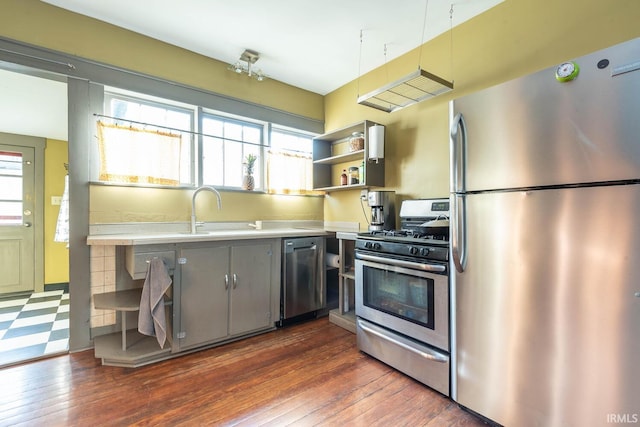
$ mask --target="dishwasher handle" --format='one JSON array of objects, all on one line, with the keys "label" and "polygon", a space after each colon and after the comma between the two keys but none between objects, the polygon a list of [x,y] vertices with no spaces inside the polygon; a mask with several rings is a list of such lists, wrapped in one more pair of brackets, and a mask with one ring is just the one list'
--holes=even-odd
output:
[{"label": "dishwasher handle", "polygon": [[284,243],[284,253],[292,253],[296,251],[300,251],[304,250],[315,251],[317,250],[317,243],[314,241],[306,239],[300,239],[296,240],[286,240]]},{"label": "dishwasher handle", "polygon": [[315,252],[317,249],[317,245],[315,244],[312,245],[303,247],[295,247],[294,246],[293,251],[308,251]]}]

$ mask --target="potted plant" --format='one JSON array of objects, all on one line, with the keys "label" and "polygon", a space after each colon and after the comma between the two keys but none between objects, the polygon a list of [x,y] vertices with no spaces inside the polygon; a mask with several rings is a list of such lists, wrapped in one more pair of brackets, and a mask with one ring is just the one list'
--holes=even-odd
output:
[{"label": "potted plant", "polygon": [[242,188],[245,190],[253,190],[255,186],[255,181],[253,175],[255,164],[258,157],[253,154],[248,154],[245,158],[245,162],[243,163],[245,167],[245,175],[244,173]]}]

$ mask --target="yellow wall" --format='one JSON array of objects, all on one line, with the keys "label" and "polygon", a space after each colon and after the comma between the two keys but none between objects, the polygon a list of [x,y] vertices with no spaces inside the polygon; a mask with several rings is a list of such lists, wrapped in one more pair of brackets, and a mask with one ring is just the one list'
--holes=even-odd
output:
[{"label": "yellow wall", "polygon": [[[172,222],[189,221],[191,213],[191,191],[171,189],[130,188],[124,187],[95,185],[91,187],[90,202],[90,223],[149,222]],[[221,191],[222,209],[218,212],[214,195],[207,192],[198,194],[196,201],[197,221],[226,221],[285,220],[323,220],[323,198],[310,196],[282,196],[259,193],[248,193],[237,191]]]},{"label": "yellow wall", "polygon": [[47,139],[45,151],[44,182],[44,214],[45,218],[44,231],[44,284],[65,283],[69,282],[69,254],[65,243],[54,242],[55,229],[60,206],[51,204],[51,196],[62,196],[64,188],[64,178],[66,174],[64,164],[68,162],[68,145],[66,141]]},{"label": "yellow wall", "polygon": [[[448,193],[448,100],[510,79],[533,72],[605,47],[640,36],[640,2],[636,0],[619,0],[614,3],[597,0],[571,0],[550,3],[537,0],[507,0],[497,6],[424,45],[421,53],[416,50],[352,82],[327,95],[325,99],[325,127],[328,131],[362,120],[367,119],[386,125],[386,189],[396,191],[400,198],[415,198],[446,197]],[[420,55],[422,68],[446,79],[454,81],[455,89],[447,94],[389,114],[356,104],[359,83],[361,95],[410,73],[416,69]],[[325,202],[325,221],[360,221],[362,227],[367,227],[360,208],[359,191],[333,192]]]}]

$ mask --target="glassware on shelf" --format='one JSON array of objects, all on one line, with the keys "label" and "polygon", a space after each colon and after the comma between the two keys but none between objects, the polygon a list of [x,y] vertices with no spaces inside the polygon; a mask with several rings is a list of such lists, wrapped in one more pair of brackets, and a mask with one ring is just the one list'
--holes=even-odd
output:
[{"label": "glassware on shelf", "polygon": [[346,169],[343,169],[341,176],[341,185],[346,185],[348,184],[348,180],[347,176]]},{"label": "glassware on shelf", "polygon": [[349,167],[349,171],[348,176],[349,177],[348,181],[349,185],[354,185],[359,184],[359,168],[357,167]]},{"label": "glassware on shelf", "polygon": [[364,133],[360,132],[353,132],[352,135],[349,140],[349,148],[351,152],[362,150],[364,149]]}]

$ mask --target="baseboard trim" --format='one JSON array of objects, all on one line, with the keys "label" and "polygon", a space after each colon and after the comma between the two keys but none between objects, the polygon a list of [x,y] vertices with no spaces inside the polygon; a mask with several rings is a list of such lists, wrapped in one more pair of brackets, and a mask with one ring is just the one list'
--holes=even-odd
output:
[{"label": "baseboard trim", "polygon": [[45,284],[44,287],[44,291],[51,291],[62,290],[66,293],[70,292],[69,291],[69,283],[67,282],[65,283],[61,283]]}]

